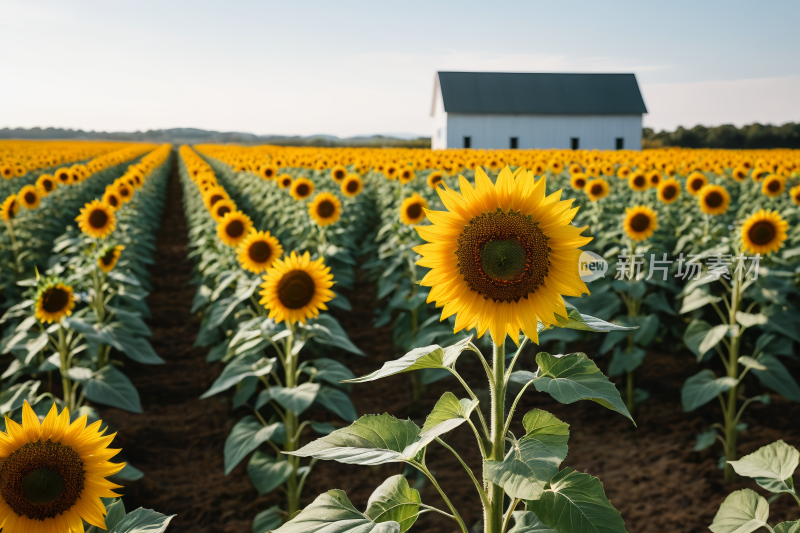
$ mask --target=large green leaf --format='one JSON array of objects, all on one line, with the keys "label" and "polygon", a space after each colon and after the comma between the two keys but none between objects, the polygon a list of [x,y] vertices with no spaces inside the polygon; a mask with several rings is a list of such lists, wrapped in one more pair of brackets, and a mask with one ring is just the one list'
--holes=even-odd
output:
[{"label": "large green leaf", "polygon": [[769,514],[769,504],[765,499],[750,489],[744,489],[731,493],[722,503],[709,528],[714,533],[750,533],[766,525]]},{"label": "large green leaf", "polygon": [[568,425],[562,422],[552,415],[538,409],[528,413],[523,420],[527,433],[521,440],[512,440],[512,446],[503,461],[484,461],[483,478],[503,488],[510,497],[531,500],[538,499],[553,476],[558,473],[559,466],[566,457],[568,450],[567,444],[569,437]]},{"label": "large green leaf", "polygon": [[163,533],[167,528],[170,522],[176,515],[167,516],[152,510],[139,508],[125,516],[110,533]]},{"label": "large green leaf", "polygon": [[6,390],[0,391],[0,417],[23,406],[25,400],[30,404],[34,404],[36,397],[36,393],[41,384],[41,381],[27,381],[27,382],[13,385]]},{"label": "large green leaf", "polygon": [[417,490],[410,487],[405,477],[401,475],[395,475],[385,480],[371,495],[364,515],[375,523],[396,522],[400,524],[400,532],[405,533],[416,521],[419,513],[420,495]]},{"label": "large green leaf", "polygon": [[478,400],[458,399],[452,392],[445,392],[428,416],[417,441],[405,449],[404,456],[413,457],[426,446],[439,436],[449,432],[467,421],[469,417],[478,404]]},{"label": "large green leaf", "polygon": [[698,287],[686,296],[684,297],[679,314],[682,314],[699,309],[711,303],[717,303],[722,300],[720,298],[709,294],[704,287]]},{"label": "large green leaf", "polygon": [[251,458],[248,464],[248,475],[253,485],[260,494],[266,494],[274,490],[284,483],[288,479],[292,472],[292,466],[284,459],[278,460],[274,457],[260,451],[256,451]]},{"label": "large green leaf", "polygon": [[122,499],[118,499],[106,506],[107,514],[105,518],[106,529],[102,529],[96,526],[91,526],[85,529],[85,533],[104,533],[107,531],[112,531],[123,519],[126,515],[126,511]]},{"label": "large green leaf", "polygon": [[405,421],[399,420],[387,414],[382,415],[366,415],[360,418],[349,427],[340,429],[310,443],[295,452],[288,453],[295,456],[332,460],[348,464],[372,465],[409,460],[402,452],[416,441],[420,434],[420,428],[410,420]]},{"label": "large green leaf", "polygon": [[561,403],[568,404],[585,399],[592,400],[609,409],[616,411],[633,420],[621,398],[618,390],[589,358],[584,353],[576,353],[558,357],[543,352],[536,355],[536,360],[540,368],[533,383],[538,391],[548,393]]},{"label": "large green leaf", "polygon": [[628,327],[607,322],[595,317],[587,315],[583,315],[575,309],[570,309],[566,318],[559,315],[555,315],[558,323],[556,327],[580,330],[584,331],[603,332],[618,331],[635,330],[637,327]]},{"label": "large green leaf", "polygon": [[272,371],[276,358],[263,358],[258,354],[245,354],[230,361],[216,380],[209,390],[204,393],[200,398],[205,399],[226,390],[235,385],[247,377],[252,376],[256,377],[268,374]]},{"label": "large green leaf", "polygon": [[283,423],[275,423],[265,426],[253,415],[248,415],[238,422],[234,427],[226,440],[224,449],[225,463],[225,475],[229,474],[246,456],[260,445],[268,440],[282,441],[285,437],[285,428]]},{"label": "large green leaf", "polygon": [[633,346],[630,350],[626,347],[621,346],[617,346],[614,350],[612,358],[608,368],[609,376],[617,376],[626,373],[632,372],[641,365],[646,355],[646,351],[638,346]]},{"label": "large green leaf", "polygon": [[716,345],[727,333],[728,327],[724,325],[713,327],[707,322],[700,320],[693,320],[687,327],[684,333],[683,339],[684,343],[696,356],[698,360],[702,360],[704,355]]},{"label": "large green leaf", "polygon": [[514,511],[512,515],[514,519],[514,526],[506,533],[558,533],[542,523],[534,513],[529,511]]},{"label": "large green leaf", "polygon": [[304,372],[310,375],[317,381],[324,381],[336,385],[343,381],[355,378],[355,376],[346,366],[339,362],[328,358],[322,358],[308,362],[311,363],[303,368]]},{"label": "large green leaf", "polygon": [[337,388],[322,386],[319,391],[315,399],[316,403],[324,407],[337,415],[346,421],[351,422],[355,421],[358,417],[357,413],[347,393]]},{"label": "large green leaf", "polygon": [[559,533],[626,533],[624,522],[620,514],[612,505],[605,495],[602,484],[599,479],[584,473],[577,472],[570,468],[565,468],[552,479],[549,486],[538,500],[526,502],[526,509],[533,512],[545,525]]},{"label": "large green leaf", "polygon": [[348,499],[344,491],[340,490],[331,490],[319,496],[297,516],[293,519],[274,531],[274,533],[312,533],[324,531],[326,533],[401,533],[401,527],[399,523],[392,521],[375,523],[357,510]]},{"label": "large green leaf", "polygon": [[774,533],[800,533],[800,519],[795,521],[787,521],[776,525],[773,529]]},{"label": "large green leaf", "polygon": [[774,492],[787,492],[794,493],[793,483],[791,478],[800,463],[800,452],[793,446],[786,444],[782,439],[760,448],[755,452],[745,456],[737,461],[728,461],[739,475],[755,478],[758,484]]},{"label": "large green leaf", "polygon": [[278,506],[273,506],[257,514],[253,521],[252,530],[253,533],[266,533],[271,532],[281,526],[283,522],[281,510]]},{"label": "large green leaf", "polygon": [[320,384],[316,383],[304,383],[296,387],[290,387],[274,386],[264,390],[259,395],[256,405],[256,409],[259,409],[271,400],[275,401],[281,406],[298,416],[312,405],[316,398],[320,390]]},{"label": "large green leaf", "polygon": [[789,371],[777,357],[771,354],[764,354],[759,358],[758,362],[766,368],[762,370],[754,368],[753,372],[759,379],[763,385],[777,392],[788,399],[796,402],[800,402],[800,387]]},{"label": "large green leaf", "polygon": [[111,365],[107,365],[98,371],[88,380],[84,384],[84,391],[86,398],[93,402],[126,410],[135,413],[142,413],[140,398],[136,389],[128,377]]},{"label": "large green leaf", "polygon": [[687,379],[682,388],[681,393],[681,397],[684,411],[689,412],[694,410],[715,398],[716,396],[725,392],[736,386],[738,382],[735,378],[727,377],[715,378],[714,372],[709,369],[704,369],[697,374]]},{"label": "large green leaf", "polygon": [[344,381],[348,383],[361,383],[375,380],[394,375],[399,373],[428,368],[444,369],[453,368],[459,355],[465,350],[469,349],[476,350],[471,344],[471,336],[453,345],[445,348],[435,345],[414,349],[399,359],[385,363],[382,368],[364,376]]},{"label": "large green leaf", "polygon": [[335,318],[328,314],[320,314],[317,318],[310,321],[305,325],[301,325],[300,327],[310,332],[314,341],[346,350],[357,355],[364,355],[362,351],[354,345],[344,330]]}]

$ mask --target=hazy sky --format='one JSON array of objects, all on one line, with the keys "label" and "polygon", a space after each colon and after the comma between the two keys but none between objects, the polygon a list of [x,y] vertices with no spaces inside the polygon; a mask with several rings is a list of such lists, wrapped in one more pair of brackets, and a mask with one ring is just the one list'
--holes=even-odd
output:
[{"label": "hazy sky", "polygon": [[83,1],[0,0],[0,127],[49,126],[114,131],[185,127],[267,134],[331,134],[416,133],[428,136],[432,127],[429,113],[436,70],[575,72],[635,72],[650,113],[644,117],[644,126],[672,129],[679,125],[800,122],[800,0],[616,2],[547,1],[543,2],[402,1],[273,2],[239,1]]}]

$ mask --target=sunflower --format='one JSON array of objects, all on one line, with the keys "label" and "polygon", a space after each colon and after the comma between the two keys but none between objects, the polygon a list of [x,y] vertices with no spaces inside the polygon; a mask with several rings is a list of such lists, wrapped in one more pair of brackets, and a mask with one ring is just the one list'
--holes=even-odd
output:
[{"label": "sunflower", "polygon": [[116,245],[115,247],[107,246],[102,249],[97,261],[98,266],[103,272],[108,273],[114,269],[122,252],[126,248],[122,245]]},{"label": "sunflower", "polygon": [[263,279],[260,303],[269,311],[269,317],[279,323],[285,321],[292,323],[299,321],[305,324],[306,320],[318,316],[320,310],[327,310],[325,303],[334,298],[335,294],[330,289],[334,283],[329,267],[325,266],[321,257],[315,261],[310,261],[310,256],[307,251],[300,257],[294,251],[284,260],[276,260],[273,267],[269,269]]},{"label": "sunflower", "polygon": [[648,187],[649,181],[647,177],[642,173],[637,171],[631,174],[628,180],[629,186],[632,189],[636,191],[645,191]]},{"label": "sunflower", "polygon": [[795,205],[800,205],[800,185],[797,185],[790,190],[790,195],[792,199],[793,203],[797,204]]},{"label": "sunflower", "polygon": [[768,174],[769,173],[767,169],[759,168],[752,171],[751,175],[751,179],[755,182],[761,182]]},{"label": "sunflower", "polygon": [[628,179],[631,173],[632,173],[631,169],[627,166],[620,166],[616,174],[619,179]]},{"label": "sunflower", "polygon": [[430,173],[427,179],[427,183],[429,187],[436,189],[442,182],[443,178],[443,173],[440,171],[435,171]]},{"label": "sunflower", "polygon": [[703,187],[698,194],[698,200],[702,211],[707,214],[714,215],[724,214],[728,210],[730,202],[730,196],[727,190],[722,186],[710,184]]},{"label": "sunflower", "polygon": [[351,198],[357,196],[361,192],[363,188],[363,184],[360,178],[357,174],[349,174],[343,181],[341,185],[341,190],[344,195]]},{"label": "sunflower", "polygon": [[0,215],[5,222],[9,222],[17,216],[19,210],[20,204],[15,194],[10,194],[6,199],[0,206]]},{"label": "sunflower", "polygon": [[647,176],[647,182],[650,187],[658,187],[662,180],[662,176],[661,172],[657,170],[652,170],[654,171],[649,172]]},{"label": "sunflower", "polygon": [[744,249],[754,254],[768,254],[779,250],[787,238],[788,223],[775,211],[762,209],[749,217],[743,224],[741,230],[741,237]]},{"label": "sunflower", "polygon": [[639,205],[631,208],[626,208],[626,214],[623,225],[626,234],[632,239],[638,241],[644,240],[652,236],[658,227],[657,215],[655,211],[644,205]]},{"label": "sunflower", "polygon": [[311,196],[314,191],[314,184],[306,178],[301,177],[294,180],[290,189],[290,195],[297,201],[303,200]]},{"label": "sunflower", "polygon": [[286,189],[292,185],[293,179],[291,175],[287,174],[282,174],[277,177],[277,181],[278,185],[281,189]]},{"label": "sunflower", "polygon": [[114,231],[116,224],[116,218],[114,214],[114,210],[108,205],[98,200],[93,200],[80,210],[80,215],[75,218],[82,232],[91,237],[101,239],[105,238]]},{"label": "sunflower", "polygon": [[219,187],[211,187],[203,193],[203,201],[206,207],[206,209],[210,211],[217,202],[221,200],[229,200],[230,198],[227,192],[223,188]]},{"label": "sunflower", "polygon": [[37,188],[33,185],[27,185],[22,188],[18,194],[18,197],[21,205],[27,209],[36,209],[40,203],[40,197]]},{"label": "sunflower", "polygon": [[133,193],[132,189],[128,185],[122,182],[115,183],[117,193],[122,203],[126,203],[132,199]]},{"label": "sunflower", "polygon": [[264,165],[259,172],[260,177],[266,180],[270,180],[274,178],[278,175],[278,170],[275,166],[271,165]]},{"label": "sunflower", "polygon": [[386,177],[391,181],[393,181],[397,178],[398,170],[397,166],[393,164],[388,164],[385,168],[383,172]]},{"label": "sunflower", "polygon": [[733,170],[731,174],[732,178],[739,182],[743,182],[747,178],[748,170],[742,167],[738,167]]},{"label": "sunflower", "polygon": [[398,174],[398,178],[401,184],[405,184],[409,183],[414,180],[415,176],[415,172],[410,168],[405,168],[400,170]]},{"label": "sunflower", "polygon": [[773,198],[781,195],[785,189],[784,181],[782,177],[772,174],[763,179],[761,190],[762,194]]},{"label": "sunflower", "polygon": [[102,202],[106,204],[112,209],[116,211],[121,205],[121,201],[118,193],[115,187],[107,187],[107,188],[101,200]]},{"label": "sunflower", "polygon": [[597,178],[588,181],[584,189],[592,202],[596,201],[609,195],[610,188],[608,183],[605,179]]},{"label": "sunflower", "polygon": [[688,176],[686,183],[686,190],[693,196],[697,196],[701,189],[707,185],[708,181],[707,177],[703,174],[699,172],[694,172]]},{"label": "sunflower", "polygon": [[55,177],[58,182],[64,185],[68,185],[72,183],[71,173],[70,173],[69,169],[65,168],[61,168],[55,172]]},{"label": "sunflower", "polygon": [[545,197],[546,177],[534,182],[533,172],[523,171],[514,176],[507,165],[499,174],[494,185],[479,167],[475,172],[475,189],[460,175],[461,194],[446,187],[437,191],[448,211],[426,211],[433,224],[415,227],[426,243],[413,249],[423,256],[417,264],[431,269],[419,285],[431,287],[427,301],[443,308],[441,321],[457,313],[455,331],[475,328],[479,337],[489,330],[495,343],[503,343],[507,333],[516,343],[520,329],[531,339],[538,343],[537,326],[539,322],[547,326],[557,323],[555,315],[568,316],[562,296],[578,296],[589,292],[578,272],[579,247],[592,240],[580,235],[585,229],[570,225],[578,208],[569,209],[573,200],[560,201],[561,190]]},{"label": "sunflower", "polygon": [[102,422],[98,421],[88,426],[86,414],[70,424],[70,412],[65,408],[59,416],[55,403],[42,423],[26,401],[23,407],[21,426],[6,416],[6,432],[0,432],[0,524],[6,532],[84,533],[83,521],[104,530],[106,509],[100,498],[114,498],[120,496],[111,491],[121,486],[109,482],[106,478],[122,470],[126,464],[107,462],[120,451],[107,448],[116,434],[103,436],[106,430],[100,430]]},{"label": "sunflower", "polygon": [[323,227],[336,222],[340,217],[342,212],[341,203],[337,197],[329,193],[324,192],[317,194],[309,206],[308,212],[311,217],[318,225]]},{"label": "sunflower", "polygon": [[57,186],[57,183],[54,177],[48,174],[43,174],[36,180],[36,186],[38,190],[41,197],[45,197],[51,192],[55,190]]},{"label": "sunflower", "polygon": [[5,165],[0,165],[0,176],[1,174],[4,179],[10,179],[14,177],[14,170],[11,166]]},{"label": "sunflower", "polygon": [[573,189],[578,190],[582,190],[586,185],[588,180],[585,174],[578,173],[573,175],[570,180],[570,184]]},{"label": "sunflower", "polygon": [[242,268],[257,274],[269,269],[274,262],[282,256],[283,250],[277,239],[268,232],[260,231],[253,231],[242,242],[239,246],[238,251],[238,260]]},{"label": "sunflower", "polygon": [[48,323],[53,322],[58,322],[63,318],[71,315],[72,310],[75,306],[72,287],[64,284],[62,280],[58,278],[51,278],[44,281],[37,291],[35,299],[35,315],[40,321]]},{"label": "sunflower", "polygon": [[658,186],[658,199],[665,204],[670,204],[676,201],[680,197],[681,190],[679,182],[672,177],[661,182]]},{"label": "sunflower", "polygon": [[341,184],[347,175],[347,171],[346,168],[340,165],[336,165],[331,171],[331,177],[336,184]]},{"label": "sunflower", "polygon": [[250,218],[240,211],[232,211],[225,214],[221,221],[217,224],[217,234],[220,240],[225,244],[231,247],[236,248],[249,234],[253,226]]},{"label": "sunflower", "polygon": [[209,212],[213,220],[218,223],[229,213],[238,209],[235,204],[232,200],[224,199],[215,203],[212,209],[209,209]]},{"label": "sunflower", "polygon": [[415,194],[405,199],[402,203],[400,209],[400,221],[407,225],[415,225],[425,219],[426,215],[425,211],[428,207],[426,200],[417,194]]}]

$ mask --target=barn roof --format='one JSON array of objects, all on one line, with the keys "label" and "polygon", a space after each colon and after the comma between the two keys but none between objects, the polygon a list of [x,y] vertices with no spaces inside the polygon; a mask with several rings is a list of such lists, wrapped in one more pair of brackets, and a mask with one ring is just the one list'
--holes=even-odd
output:
[{"label": "barn roof", "polygon": [[647,112],[636,78],[634,74],[607,74],[539,73],[455,72],[438,72],[436,82],[441,88],[445,112],[461,113],[538,114],[640,114]]}]

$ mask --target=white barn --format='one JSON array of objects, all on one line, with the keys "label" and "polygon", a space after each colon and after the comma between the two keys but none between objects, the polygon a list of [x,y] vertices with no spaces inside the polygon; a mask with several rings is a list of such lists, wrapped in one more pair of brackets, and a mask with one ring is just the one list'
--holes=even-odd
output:
[{"label": "white barn", "polygon": [[516,149],[550,148],[561,149],[641,149],[642,115],[647,111],[634,74],[501,73],[484,72],[438,72],[435,78],[434,95],[431,109],[434,125],[431,148]]}]

